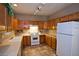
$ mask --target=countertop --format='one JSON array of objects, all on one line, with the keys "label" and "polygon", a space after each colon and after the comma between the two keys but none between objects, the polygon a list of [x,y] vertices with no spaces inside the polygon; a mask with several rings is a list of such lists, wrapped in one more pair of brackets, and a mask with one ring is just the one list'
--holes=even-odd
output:
[{"label": "countertop", "polygon": [[[27,33],[23,33],[23,34],[15,36],[14,38],[10,40],[11,42],[11,44],[9,45],[4,46],[0,47],[0,56],[17,56],[19,50],[21,46],[21,43],[23,36],[31,36]],[[49,34],[43,33],[39,34],[42,35],[47,35],[52,37],[56,37],[55,38],[57,37]]]},{"label": "countertop", "polygon": [[0,47],[0,56],[17,56],[19,49],[21,46],[21,44],[22,36],[17,36],[12,39],[11,40],[11,44],[9,45],[5,45],[7,46]]}]

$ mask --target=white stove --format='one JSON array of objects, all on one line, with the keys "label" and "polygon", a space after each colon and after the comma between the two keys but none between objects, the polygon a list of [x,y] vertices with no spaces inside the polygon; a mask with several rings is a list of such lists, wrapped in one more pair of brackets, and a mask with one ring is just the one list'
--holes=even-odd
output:
[{"label": "white stove", "polygon": [[39,33],[38,26],[36,25],[31,25],[30,28],[31,40],[31,45],[37,45],[41,43],[38,41],[40,41],[39,38]]},{"label": "white stove", "polygon": [[38,33],[32,33],[31,36],[31,45],[36,45],[40,44],[39,35]]}]

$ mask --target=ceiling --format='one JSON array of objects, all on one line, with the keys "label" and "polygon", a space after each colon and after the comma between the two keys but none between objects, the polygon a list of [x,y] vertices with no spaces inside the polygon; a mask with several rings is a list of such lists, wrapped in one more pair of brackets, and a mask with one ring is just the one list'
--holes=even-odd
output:
[{"label": "ceiling", "polygon": [[[65,8],[70,5],[72,4],[70,3],[45,3],[43,7],[42,6],[41,11],[38,12],[37,15],[48,16],[49,16],[63,9],[64,8]],[[34,15],[34,12],[38,6],[42,4],[43,3],[17,3],[18,6],[16,7],[13,6],[13,9],[16,14],[23,14]]]}]

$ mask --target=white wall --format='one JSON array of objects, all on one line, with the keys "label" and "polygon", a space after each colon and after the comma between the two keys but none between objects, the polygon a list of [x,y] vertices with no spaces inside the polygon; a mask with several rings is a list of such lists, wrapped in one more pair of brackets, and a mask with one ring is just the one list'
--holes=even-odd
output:
[{"label": "white wall", "polygon": [[55,18],[61,17],[72,13],[79,12],[79,3],[76,3],[72,4],[66,8],[65,8],[62,10],[58,12],[57,12],[49,17],[50,19]]}]

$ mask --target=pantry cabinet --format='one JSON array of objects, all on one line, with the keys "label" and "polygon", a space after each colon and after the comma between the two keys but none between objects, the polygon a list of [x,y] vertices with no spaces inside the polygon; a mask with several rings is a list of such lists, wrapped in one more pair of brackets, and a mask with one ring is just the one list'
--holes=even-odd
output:
[{"label": "pantry cabinet", "polygon": [[31,46],[31,36],[23,36],[23,47],[27,46]]}]

